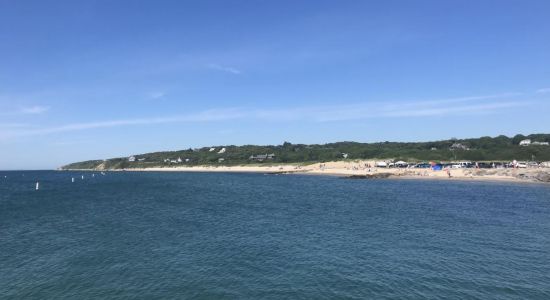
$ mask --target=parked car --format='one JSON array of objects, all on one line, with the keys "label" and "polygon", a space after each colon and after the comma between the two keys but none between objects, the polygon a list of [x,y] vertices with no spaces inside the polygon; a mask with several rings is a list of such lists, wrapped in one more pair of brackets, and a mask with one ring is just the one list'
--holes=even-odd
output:
[{"label": "parked car", "polygon": [[478,162],[478,167],[483,169],[492,168],[492,163],[486,162]]},{"label": "parked car", "polygon": [[539,164],[537,162],[533,161],[529,162],[527,162],[527,167],[538,168],[539,166]]},{"label": "parked car", "polygon": [[452,168],[468,168],[472,166],[472,163],[470,162],[456,162],[452,164]]},{"label": "parked car", "polygon": [[516,167],[519,168],[527,168],[528,164],[527,166],[527,162],[517,162]]},{"label": "parked car", "polygon": [[424,169],[431,168],[431,165],[428,163],[421,163],[414,165],[414,168],[420,168]]}]

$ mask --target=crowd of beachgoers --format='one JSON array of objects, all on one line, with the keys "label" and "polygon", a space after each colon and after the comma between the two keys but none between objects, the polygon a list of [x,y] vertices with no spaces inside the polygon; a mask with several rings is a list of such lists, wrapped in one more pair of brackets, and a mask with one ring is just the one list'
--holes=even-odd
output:
[{"label": "crowd of beachgoers", "polygon": [[414,163],[367,160],[344,160],[309,164],[268,164],[225,166],[189,166],[167,167],[135,168],[111,171],[163,171],[186,172],[251,172],[269,174],[298,174],[333,175],[346,177],[355,176],[361,176],[367,178],[416,178],[486,180],[528,181],[543,182],[550,182],[550,167],[543,163],[536,164],[516,161],[508,162],[453,162],[445,163],[437,162]]}]

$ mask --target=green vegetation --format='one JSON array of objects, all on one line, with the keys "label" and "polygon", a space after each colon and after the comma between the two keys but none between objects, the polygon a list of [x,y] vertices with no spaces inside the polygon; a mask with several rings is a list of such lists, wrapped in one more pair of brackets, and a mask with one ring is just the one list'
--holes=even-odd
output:
[{"label": "green vegetation", "polygon": [[[550,146],[541,145],[519,146],[521,140],[528,139],[539,142],[550,142],[550,134],[533,134],[528,136],[518,135],[511,138],[503,135],[495,137],[484,137],[472,139],[453,139],[440,141],[407,143],[393,142],[369,143],[341,142],[318,145],[293,144],[286,142],[282,145],[266,146],[247,145],[243,146],[214,146],[215,150],[210,152],[211,147],[164,152],[158,152],[135,155],[135,161],[131,162],[127,157],[104,160],[95,160],[73,163],[62,167],[62,169],[91,169],[95,168],[116,169],[179,166],[214,165],[274,164],[291,163],[310,163],[331,161],[344,159],[344,152],[348,159],[390,159],[410,161],[427,161],[431,160],[440,161],[468,160],[473,161],[500,161],[523,160],[550,161]],[[275,154],[274,158],[261,161],[250,159],[250,157],[264,154]],[[224,153],[217,153],[222,148],[226,149]],[[178,160],[179,157],[182,162],[169,162]]]}]

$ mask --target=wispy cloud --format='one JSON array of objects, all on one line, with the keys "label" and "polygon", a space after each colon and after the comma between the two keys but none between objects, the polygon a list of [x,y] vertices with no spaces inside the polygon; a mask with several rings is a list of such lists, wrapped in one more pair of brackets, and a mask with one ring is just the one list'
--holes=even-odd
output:
[{"label": "wispy cloud", "polygon": [[46,112],[51,108],[47,106],[35,105],[33,106],[25,106],[6,108],[1,108],[0,106],[0,116],[8,116],[29,115],[33,115],[42,114]]},{"label": "wispy cloud", "polygon": [[207,67],[211,69],[229,73],[237,75],[239,75],[243,72],[241,70],[231,67],[224,66],[216,64],[208,64]]},{"label": "wispy cloud", "polygon": [[530,105],[526,102],[506,100],[505,98],[520,95],[519,93],[507,93],[491,95],[477,96],[418,101],[379,103],[381,102],[348,104],[333,106],[319,106],[273,110],[258,110],[254,111],[253,115],[258,118],[264,120],[276,121],[278,120],[289,121],[299,119],[309,120],[319,122],[331,122],[378,118],[393,118],[437,116],[444,116],[480,114],[493,114],[509,108]]},{"label": "wispy cloud", "polygon": [[318,122],[333,122],[380,118],[405,118],[428,117],[436,117],[489,114],[495,114],[507,109],[529,105],[527,102],[489,102],[491,103],[458,105],[450,106],[437,106],[427,107],[424,105],[417,107],[395,108],[382,105],[370,104],[364,104],[333,106],[303,108],[274,110],[258,110],[251,113],[251,117],[263,120],[272,121],[285,121],[302,120]]},{"label": "wispy cloud", "polygon": [[66,132],[94,129],[138,125],[149,125],[169,123],[188,122],[208,122],[221,121],[241,118],[245,117],[242,113],[235,109],[227,109],[223,110],[207,110],[193,114],[174,116],[147,118],[128,119],[101,121],[94,122],[74,123],[58,126],[35,129],[26,129],[1,132],[0,138],[36,135],[43,135]]},{"label": "wispy cloud", "polygon": [[166,94],[165,92],[160,92],[156,91],[158,92],[152,92],[149,94],[149,98],[154,100],[163,98],[167,95]]},{"label": "wispy cloud", "polygon": [[401,102],[393,104],[386,105],[387,108],[403,109],[406,108],[411,107],[432,106],[436,105],[437,106],[448,105],[462,103],[478,101],[490,100],[508,98],[522,95],[521,93],[513,92],[503,93],[487,95],[483,95],[462,97],[449,98],[432,100],[425,100],[409,102],[405,103]]},{"label": "wispy cloud", "polygon": [[382,103],[377,102],[342,105],[314,106],[279,109],[255,109],[233,108],[202,111],[190,114],[147,118],[125,119],[78,123],[73,123],[59,126],[29,129],[25,128],[15,128],[1,131],[3,138],[36,135],[44,135],[75,131],[126,126],[149,125],[172,123],[197,122],[217,122],[235,120],[256,120],[275,122],[295,121],[318,122],[332,122],[379,118],[402,118],[437,117],[502,113],[505,110],[529,105],[529,102],[502,99],[513,94],[502,94],[482,96],[456,98],[428,101]]},{"label": "wispy cloud", "polygon": [[34,105],[36,106],[22,107],[20,108],[19,112],[23,114],[40,114],[44,113],[50,109],[50,108],[46,106]]},{"label": "wispy cloud", "polygon": [[52,142],[51,145],[54,146],[64,146],[62,147],[69,146],[83,144],[91,144],[95,142],[96,141],[90,140],[73,140],[71,141],[60,141]]},{"label": "wispy cloud", "polygon": [[29,125],[30,124],[22,123],[0,123],[0,129],[5,128],[19,128],[28,127]]},{"label": "wispy cloud", "polygon": [[550,88],[543,88],[539,89],[535,92],[540,94],[545,93],[550,93]]},{"label": "wispy cloud", "polygon": [[384,112],[383,115],[389,117],[412,117],[435,116],[446,116],[454,114],[489,114],[494,113],[501,109],[518,107],[527,105],[530,103],[522,102],[494,102],[492,103],[465,105],[446,107],[440,107],[406,110],[399,110]]}]

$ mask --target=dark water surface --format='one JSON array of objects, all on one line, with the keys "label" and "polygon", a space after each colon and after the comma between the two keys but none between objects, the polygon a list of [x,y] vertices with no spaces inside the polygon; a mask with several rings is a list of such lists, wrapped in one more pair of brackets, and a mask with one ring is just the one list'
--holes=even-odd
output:
[{"label": "dark water surface", "polygon": [[[82,173],[60,172],[0,172],[0,299],[86,299],[90,298],[133,299],[376,299],[392,298],[409,299],[439,298],[462,299],[550,299],[550,186],[544,185],[414,180],[350,180],[320,176],[268,176],[260,174],[158,173],[108,173],[104,176],[85,173],[85,180],[79,179]],[[41,182],[41,190],[34,191],[36,179]]]}]

